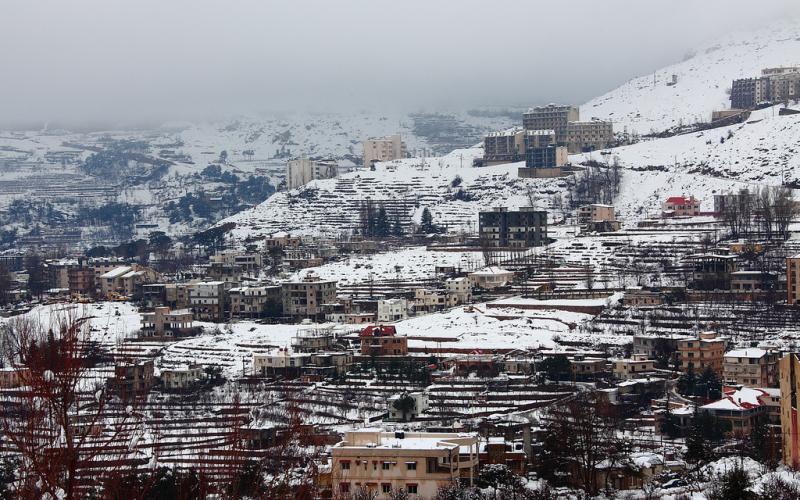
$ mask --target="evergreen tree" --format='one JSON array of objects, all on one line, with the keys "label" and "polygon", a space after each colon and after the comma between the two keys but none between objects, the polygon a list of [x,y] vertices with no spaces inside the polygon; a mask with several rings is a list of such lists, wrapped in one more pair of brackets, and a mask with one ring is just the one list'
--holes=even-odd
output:
[{"label": "evergreen tree", "polygon": [[424,234],[433,234],[439,232],[437,226],[433,222],[433,218],[432,214],[429,209],[425,207],[422,212],[420,228],[420,232]]},{"label": "evergreen tree", "polygon": [[374,231],[376,236],[381,237],[388,237],[391,231],[390,224],[388,218],[387,213],[384,206],[380,206],[377,215],[375,219],[375,227]]},{"label": "evergreen tree", "polygon": [[399,216],[398,214],[395,218],[392,228],[392,235],[396,237],[401,237],[404,233],[402,224]]}]

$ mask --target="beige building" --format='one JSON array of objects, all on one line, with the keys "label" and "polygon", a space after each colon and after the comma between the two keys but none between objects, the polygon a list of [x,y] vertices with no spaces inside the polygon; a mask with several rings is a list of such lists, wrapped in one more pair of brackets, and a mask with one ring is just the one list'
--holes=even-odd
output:
[{"label": "beige building", "polygon": [[655,360],[649,359],[643,356],[637,356],[635,355],[631,358],[622,358],[612,359],[612,372],[615,377],[622,380],[627,380],[645,377],[655,373]]},{"label": "beige building", "polygon": [[596,120],[589,121],[576,121],[568,123],[567,130],[566,144],[570,153],[578,153],[584,151],[590,151],[607,148],[610,146],[613,140],[613,126],[611,122]]},{"label": "beige building", "polygon": [[140,292],[142,285],[155,282],[159,277],[158,273],[152,269],[134,264],[129,266],[118,266],[100,275],[100,289],[102,297],[109,298],[116,296],[132,297]]},{"label": "beige building", "polygon": [[230,298],[230,317],[249,318],[259,318],[265,316],[277,316],[281,315],[283,306],[282,299],[282,287],[278,285],[271,286],[247,286],[231,288],[229,292]]},{"label": "beige building", "polygon": [[253,367],[254,373],[264,375],[279,372],[294,372],[298,373],[301,368],[309,364],[311,359],[311,354],[294,352],[287,348],[280,348],[264,353],[256,353],[253,357]]},{"label": "beige building", "polygon": [[446,290],[421,288],[414,289],[414,310],[417,312],[432,312],[455,306],[457,305],[457,299],[455,295],[447,292]]},{"label": "beige building", "polygon": [[791,257],[787,258],[786,263],[787,287],[787,303],[791,305],[796,304],[800,301],[800,290],[798,290],[798,280],[800,280],[800,253]]},{"label": "beige building", "polygon": [[142,313],[142,332],[143,336],[165,337],[175,337],[185,334],[191,333],[193,328],[193,316],[192,312],[186,309],[171,311],[169,307],[155,307],[153,312]]},{"label": "beige building", "polygon": [[407,157],[407,150],[405,142],[403,142],[400,135],[396,134],[388,137],[368,139],[363,142],[363,165],[367,168],[371,167],[375,162],[382,162],[405,158]]},{"label": "beige building", "polygon": [[433,498],[439,488],[460,479],[472,484],[477,475],[479,444],[478,436],[474,433],[385,432],[378,429],[364,429],[356,431],[350,431],[345,434],[344,440],[333,446],[331,475],[334,496],[351,494],[361,488],[367,489],[375,493],[377,499],[388,499],[393,491],[404,491],[413,499]]},{"label": "beige building", "polygon": [[459,277],[457,278],[450,278],[445,281],[445,287],[449,294],[454,295],[458,304],[466,304],[472,302],[472,284],[467,277]]},{"label": "beige building", "polygon": [[336,302],[336,288],[337,282],[333,280],[322,280],[315,276],[309,275],[303,279],[284,283],[282,285],[283,315],[297,319],[312,318],[322,318],[325,312],[323,308],[324,304],[332,304]]},{"label": "beige building", "polygon": [[296,189],[314,180],[334,178],[338,176],[338,166],[336,162],[332,160],[314,160],[303,158],[287,162],[286,181],[287,189],[291,190]]},{"label": "beige building", "polygon": [[779,362],[780,388],[780,406],[781,438],[783,450],[783,460],[784,464],[795,469],[800,468],[800,413],[798,413],[798,406],[797,399],[800,394],[800,360],[797,354],[791,353],[782,357]]},{"label": "beige building", "polygon": [[616,221],[615,210],[612,205],[598,204],[590,204],[582,206],[577,209],[577,220],[579,225],[586,225],[593,222]]},{"label": "beige building", "polygon": [[746,348],[733,350],[725,353],[723,364],[723,378],[725,382],[751,387],[775,387],[777,383],[777,371],[778,353],[756,348]]},{"label": "beige building", "polygon": [[169,368],[162,368],[159,376],[164,389],[178,391],[192,388],[202,380],[204,376],[203,366],[198,364],[191,364],[182,366]]},{"label": "beige building", "polygon": [[727,343],[726,339],[718,337],[712,332],[702,332],[698,338],[683,339],[678,341],[678,351],[682,371],[686,372],[691,365],[695,373],[700,373],[708,366],[720,376],[723,371],[723,364],[724,354]]},{"label": "beige building", "polygon": [[[556,144],[555,130],[510,130],[489,133],[484,138],[484,166],[497,164],[515,162],[526,160],[526,152],[532,148],[545,148]],[[560,166],[567,163],[567,152],[564,148],[563,157],[559,156]]]},{"label": "beige building", "polygon": [[529,109],[523,116],[523,127],[527,130],[553,130],[555,134],[555,141],[557,144],[566,145],[568,141],[568,123],[579,121],[579,108],[572,106],[563,106],[551,104],[550,105],[537,107]]}]

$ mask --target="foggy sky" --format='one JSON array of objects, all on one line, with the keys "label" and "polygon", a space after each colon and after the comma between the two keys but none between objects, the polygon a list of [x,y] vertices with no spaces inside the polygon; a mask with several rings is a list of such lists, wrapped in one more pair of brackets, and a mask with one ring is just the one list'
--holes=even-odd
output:
[{"label": "foggy sky", "polygon": [[798,0],[391,0],[231,0],[227,1],[193,0],[1,0],[0,11],[0,122],[66,120],[77,123],[93,120],[176,120],[221,114],[278,110],[415,109],[438,107],[465,108],[481,105],[524,105],[552,102],[581,103],[632,78],[681,59],[688,50],[727,32],[758,27],[800,14]]}]

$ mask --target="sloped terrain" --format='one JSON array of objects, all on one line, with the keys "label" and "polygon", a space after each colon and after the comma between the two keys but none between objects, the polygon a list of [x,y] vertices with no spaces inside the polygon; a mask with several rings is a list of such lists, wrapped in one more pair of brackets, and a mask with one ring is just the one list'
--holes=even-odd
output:
[{"label": "sloped terrain", "polygon": [[[713,110],[730,108],[729,91],[733,79],[758,76],[765,67],[800,65],[800,26],[788,22],[769,26],[749,33],[734,33],[701,47],[684,61],[662,68],[650,74],[634,78],[617,88],[586,103],[581,106],[582,120],[594,117],[613,121],[615,132],[630,131],[643,135],[666,130],[676,126],[709,120]],[[672,80],[672,75],[677,75],[677,84],[670,86],[666,84]]]}]

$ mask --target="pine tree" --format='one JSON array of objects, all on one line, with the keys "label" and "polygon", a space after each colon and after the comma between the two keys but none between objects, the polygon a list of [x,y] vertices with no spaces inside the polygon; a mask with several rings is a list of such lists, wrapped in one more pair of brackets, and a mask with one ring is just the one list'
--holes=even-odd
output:
[{"label": "pine tree", "polygon": [[430,234],[438,232],[438,228],[434,225],[432,213],[430,211],[426,206],[422,212],[420,228],[420,232],[424,234]]},{"label": "pine tree", "polygon": [[402,224],[399,216],[398,214],[395,218],[392,228],[392,235],[397,237],[401,237],[404,233]]},{"label": "pine tree", "polygon": [[376,236],[380,237],[384,237],[389,236],[390,232],[390,225],[385,207],[380,206],[375,221],[375,227],[374,232]]}]

